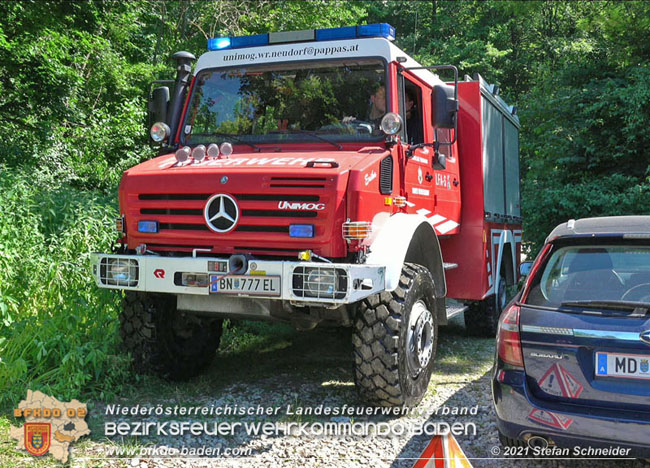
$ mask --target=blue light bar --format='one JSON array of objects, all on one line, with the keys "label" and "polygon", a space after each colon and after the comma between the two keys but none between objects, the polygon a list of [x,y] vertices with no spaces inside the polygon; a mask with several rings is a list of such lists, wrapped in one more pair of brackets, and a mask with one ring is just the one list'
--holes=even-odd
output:
[{"label": "blue light bar", "polygon": [[257,35],[234,37],[231,38],[232,48],[241,48],[258,46],[269,45],[268,34],[259,34]]},{"label": "blue light bar", "polygon": [[138,224],[138,232],[143,233],[158,233],[159,229],[158,221],[139,221]]},{"label": "blue light bar", "polygon": [[347,27],[330,28],[322,29],[316,29],[316,41],[342,40],[343,39],[353,39],[357,38],[357,26],[351,26]]},{"label": "blue light bar", "polygon": [[383,37],[391,41],[395,39],[395,28],[390,25],[386,23],[379,23],[381,24],[365,25],[361,25],[357,27],[357,37]]},{"label": "blue light bar", "polygon": [[289,226],[289,231],[290,237],[307,238],[314,238],[314,225],[304,225],[294,224]]},{"label": "blue light bar", "polygon": [[227,49],[231,47],[231,37],[220,37],[218,38],[213,38],[208,40],[208,50],[218,50]]},{"label": "blue light bar", "polygon": [[[395,39],[395,28],[386,23],[380,23],[378,24],[317,29],[315,31],[315,41],[326,41],[376,37],[382,37],[391,41]],[[258,34],[249,36],[227,37],[214,38],[208,40],[208,50],[213,51],[218,50],[233,49],[269,45],[269,34]],[[288,33],[278,33],[273,42],[281,42],[285,43],[296,42],[305,42],[305,39],[308,35],[309,31],[294,31],[295,40],[290,39],[292,35]]]}]

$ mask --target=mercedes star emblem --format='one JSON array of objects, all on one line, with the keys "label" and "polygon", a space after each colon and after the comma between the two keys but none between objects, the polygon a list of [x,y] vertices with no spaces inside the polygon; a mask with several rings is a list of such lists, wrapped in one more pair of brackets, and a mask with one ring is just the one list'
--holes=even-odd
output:
[{"label": "mercedes star emblem", "polygon": [[236,226],[239,216],[239,209],[236,202],[231,196],[224,194],[216,194],[208,200],[204,209],[204,217],[208,227],[213,231],[219,233],[225,233],[230,231]]}]

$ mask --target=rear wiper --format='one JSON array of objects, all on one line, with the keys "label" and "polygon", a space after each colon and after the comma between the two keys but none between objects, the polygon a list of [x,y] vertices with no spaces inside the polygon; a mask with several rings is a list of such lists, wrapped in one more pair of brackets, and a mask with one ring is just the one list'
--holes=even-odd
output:
[{"label": "rear wiper", "polygon": [[628,314],[624,314],[633,317],[644,317],[650,310],[650,303],[645,302],[631,301],[599,300],[584,300],[580,301],[569,301],[561,303],[561,306],[572,307],[600,308],[605,309],[615,310],[632,311]]},{"label": "rear wiper", "polygon": [[[257,152],[261,152],[262,148],[254,144],[241,139],[237,136],[233,134],[228,133],[214,132],[208,133],[198,133],[192,135],[199,136],[219,136],[229,138],[233,140],[237,143],[243,144],[247,145],[251,147]],[[278,146],[273,146],[278,152],[282,149]]]},{"label": "rear wiper", "polygon": [[338,143],[337,143],[318,134],[314,131],[311,131],[299,129],[288,129],[284,131],[286,131],[289,133],[307,134],[308,135],[313,136],[318,139],[325,142],[337,147],[339,150],[343,150],[343,146]]}]

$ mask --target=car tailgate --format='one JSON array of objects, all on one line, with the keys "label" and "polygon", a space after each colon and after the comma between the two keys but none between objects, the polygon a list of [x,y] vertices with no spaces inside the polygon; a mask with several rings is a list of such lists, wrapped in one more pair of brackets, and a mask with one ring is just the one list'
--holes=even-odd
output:
[{"label": "car tailgate", "polygon": [[556,309],[525,306],[521,308],[520,325],[524,362],[528,384],[534,396],[541,399],[567,402],[575,405],[608,407],[644,411],[650,411],[650,344],[646,344],[640,337],[643,332],[650,330],[650,316],[634,317],[572,313]]}]

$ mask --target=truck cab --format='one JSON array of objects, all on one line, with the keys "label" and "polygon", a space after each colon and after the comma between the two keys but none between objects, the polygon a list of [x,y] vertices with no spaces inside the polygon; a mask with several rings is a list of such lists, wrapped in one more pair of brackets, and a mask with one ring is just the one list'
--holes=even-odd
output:
[{"label": "truck cab", "polygon": [[[488,91],[483,82],[459,83],[455,66],[423,67],[393,44],[395,29],[381,24],[212,39],[192,70],[193,55],[177,52],[178,72],[171,101],[166,86],[153,90],[150,108],[158,121],[151,128],[151,139],[162,146],[159,156],[125,171],[119,191],[121,217],[117,221],[120,248],[111,254],[93,254],[93,274],[99,287],[126,290],[121,334],[138,370],[157,373],[170,378],[187,378],[199,372],[216,354],[223,317],[286,321],[303,330],[324,324],[353,327],[355,381],[364,402],[380,405],[416,405],[423,397],[429,381],[437,343],[438,326],[447,323],[445,300],[450,288],[474,311],[475,329],[491,328],[491,316],[498,314],[498,276],[490,276],[491,292],[484,267],[475,273],[479,285],[471,289],[448,283],[446,273],[477,261],[486,266],[484,253],[496,250],[486,241],[484,205],[464,217],[465,194],[464,177],[485,179],[481,159],[488,150],[473,145],[487,140],[479,115],[479,136],[467,137],[469,151],[478,152],[463,165],[461,114],[475,120],[477,108],[462,109],[463,90],[475,98]],[[496,253],[502,256],[508,244],[513,260],[518,248],[513,236],[501,236]],[[512,111],[505,103],[494,100],[491,124]],[[433,72],[454,73],[449,84]],[[480,252],[480,258],[466,258],[469,250]],[[462,236],[463,252],[454,241]],[[449,259],[445,257],[444,244],[449,244]],[[493,259],[493,270],[502,270]]]}]

